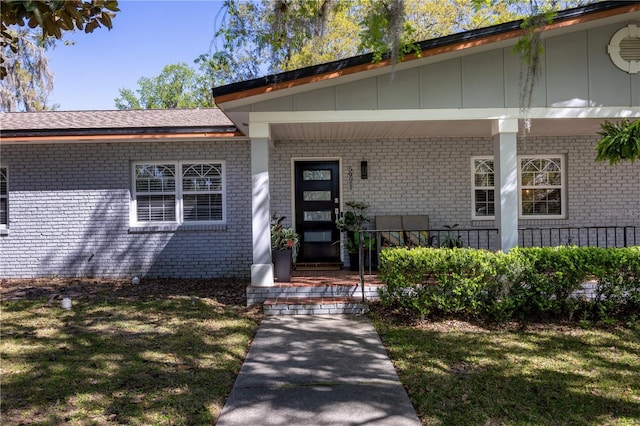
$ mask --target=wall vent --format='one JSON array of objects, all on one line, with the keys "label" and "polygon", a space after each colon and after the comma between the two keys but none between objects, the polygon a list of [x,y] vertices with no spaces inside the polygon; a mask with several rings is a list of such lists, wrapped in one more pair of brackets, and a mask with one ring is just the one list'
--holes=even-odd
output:
[{"label": "wall vent", "polygon": [[640,73],[640,29],[634,23],[629,25],[617,31],[613,36],[608,47],[608,52],[611,59],[616,66],[622,70],[631,74]]}]

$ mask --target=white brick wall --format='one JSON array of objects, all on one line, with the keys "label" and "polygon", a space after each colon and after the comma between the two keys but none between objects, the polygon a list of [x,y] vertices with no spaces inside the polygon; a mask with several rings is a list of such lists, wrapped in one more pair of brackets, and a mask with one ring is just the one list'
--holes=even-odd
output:
[{"label": "white brick wall", "polygon": [[[252,259],[250,150],[249,142],[141,142],[82,144],[2,145],[0,162],[9,169],[9,233],[0,237],[0,277],[73,276],[130,276],[197,277],[248,276]],[[418,140],[276,141],[270,159],[271,211],[286,216],[288,225],[292,222],[291,183],[292,158],[341,158],[343,201],[356,200],[371,204],[370,215],[429,214],[431,229],[458,223],[460,228],[493,228],[494,221],[471,221],[471,156],[492,155],[492,138],[434,138]],[[164,233],[129,233],[130,174],[132,161],[177,160],[183,159],[226,160],[227,182],[227,230],[195,230]],[[613,166],[594,162],[596,137],[528,138],[519,140],[519,154],[565,154],[567,159],[568,217],[562,220],[520,220],[520,227],[626,225],[640,226],[640,165],[626,163]],[[369,179],[360,179],[360,160],[368,160]],[[347,181],[350,169],[353,173],[353,182]]]},{"label": "white brick wall", "polygon": [[[0,277],[75,276],[119,276],[202,277],[249,276],[251,260],[251,188],[249,142],[244,142],[126,142],[112,143],[27,145],[2,145],[2,164],[9,168],[9,233],[0,237]],[[201,159],[226,161],[227,195],[227,230],[196,230],[160,233],[129,233],[129,212],[131,163],[135,161]]]},{"label": "white brick wall", "polygon": [[[471,221],[471,174],[470,157],[493,154],[493,142],[491,138],[434,138],[421,140],[352,140],[325,142],[321,141],[276,141],[276,151],[271,155],[271,208],[291,221],[291,178],[292,158],[316,158],[329,157],[342,159],[342,202],[351,200],[364,201],[371,205],[370,215],[429,214],[431,227],[440,229],[447,225],[458,224],[460,228],[494,228],[494,221]],[[598,136],[590,137],[528,137],[518,139],[518,154],[565,154],[567,161],[567,179],[568,217],[561,220],[520,220],[519,227],[554,227],[611,226],[640,226],[640,165],[627,163],[611,166],[607,163],[594,163],[596,145]],[[368,160],[369,177],[366,181],[360,178],[360,160]],[[348,180],[350,168],[353,172],[352,186]]]}]

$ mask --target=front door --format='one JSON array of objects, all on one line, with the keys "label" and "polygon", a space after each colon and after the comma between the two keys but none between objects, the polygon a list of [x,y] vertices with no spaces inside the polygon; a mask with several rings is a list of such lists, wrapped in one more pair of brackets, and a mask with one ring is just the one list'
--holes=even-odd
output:
[{"label": "front door", "polygon": [[298,262],[338,262],[340,258],[340,234],[335,225],[340,204],[339,195],[339,161],[296,161],[295,166],[295,211],[296,231],[301,238]]}]

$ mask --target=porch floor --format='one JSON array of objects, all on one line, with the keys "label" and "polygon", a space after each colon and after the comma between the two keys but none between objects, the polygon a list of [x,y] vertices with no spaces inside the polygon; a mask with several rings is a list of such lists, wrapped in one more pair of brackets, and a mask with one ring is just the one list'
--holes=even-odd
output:
[{"label": "porch floor", "polygon": [[[348,285],[358,286],[360,282],[360,278],[358,272],[344,269],[338,270],[293,270],[290,282],[281,282],[275,281],[275,285],[284,287],[288,286],[295,287],[330,286],[350,286]],[[381,286],[382,284],[378,276],[377,271],[373,271],[369,275],[369,271],[365,271],[364,278],[365,285],[372,286]]]}]

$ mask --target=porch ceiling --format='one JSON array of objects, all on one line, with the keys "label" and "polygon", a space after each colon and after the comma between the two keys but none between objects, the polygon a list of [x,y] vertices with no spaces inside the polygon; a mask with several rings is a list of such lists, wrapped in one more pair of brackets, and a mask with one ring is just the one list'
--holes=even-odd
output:
[{"label": "porch ceiling", "polygon": [[[271,125],[271,135],[273,140],[290,141],[323,140],[385,139],[425,138],[432,137],[492,137],[492,120],[483,120],[412,121],[402,122],[397,121],[383,122],[295,123],[280,123]],[[536,119],[532,121],[530,136],[573,136],[596,135],[600,128],[601,119]],[[521,119],[519,133],[523,133],[523,123]]]}]

